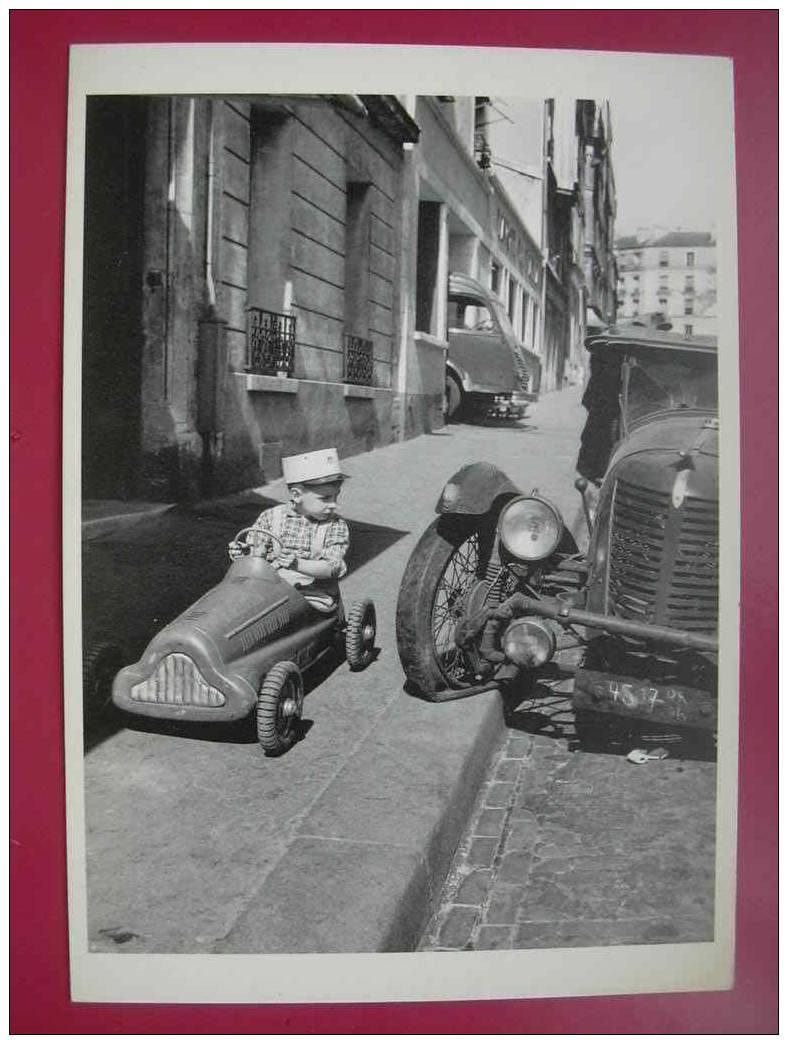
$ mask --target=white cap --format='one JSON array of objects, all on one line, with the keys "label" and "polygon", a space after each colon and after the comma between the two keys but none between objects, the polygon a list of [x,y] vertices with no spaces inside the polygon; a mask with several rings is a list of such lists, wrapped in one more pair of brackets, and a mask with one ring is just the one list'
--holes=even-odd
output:
[{"label": "white cap", "polygon": [[320,450],[282,458],[282,466],[284,479],[287,485],[299,483],[325,483],[348,478],[341,470],[338,454],[336,448],[328,448]]}]

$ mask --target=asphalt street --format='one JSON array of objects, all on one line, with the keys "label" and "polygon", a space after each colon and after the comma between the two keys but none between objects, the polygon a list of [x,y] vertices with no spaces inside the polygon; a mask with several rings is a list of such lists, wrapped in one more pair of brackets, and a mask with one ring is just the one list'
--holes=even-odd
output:
[{"label": "asphalt street", "polygon": [[[433,903],[423,947],[519,947],[548,940],[538,925],[552,921],[621,924],[634,900],[589,907],[586,883],[609,884],[610,872],[578,864],[586,885],[564,880],[551,915],[537,889],[547,859],[574,859],[571,827],[586,828],[583,811],[599,817],[598,793],[617,811],[616,844],[623,854],[638,852],[643,874],[656,831],[666,846],[659,889],[666,905],[690,884],[700,899],[673,935],[660,926],[666,911],[649,910],[651,939],[683,939],[708,930],[714,806],[713,764],[704,758],[684,762],[680,774],[673,758],[636,771],[621,755],[572,753],[573,737],[555,713],[569,708],[565,698],[488,704],[504,714],[508,730],[482,736],[478,705],[443,710],[407,696],[393,638],[397,590],[408,556],[427,525],[444,482],[459,466],[474,459],[495,462],[524,489],[538,488],[555,500],[569,524],[577,524],[579,509],[572,471],[584,415],[578,388],[544,395],[521,424],[461,424],[349,459],[340,510],[350,523],[352,544],[343,592],[347,602],[368,595],[377,604],[379,656],[365,672],[353,675],[344,664],[315,672],[307,686],[302,740],[276,760],[264,757],[247,724],[209,728],[138,721],[127,727],[111,710],[87,727],[85,773],[89,947],[95,951],[362,950],[379,920],[372,902],[363,931],[364,904],[345,909],[339,902],[348,867],[376,866],[375,882],[403,885],[421,844],[406,837],[421,822],[432,831],[440,809],[456,812],[453,843],[442,847],[442,878],[469,818],[441,903]],[[83,628],[86,644],[109,639],[120,642],[132,662],[157,630],[220,578],[227,567],[226,542],[266,505],[283,498],[282,484],[277,483],[230,499],[169,510],[130,524],[119,523],[83,545]],[[308,861],[319,839],[322,855],[306,894],[319,901],[323,889],[336,891],[312,930],[300,939],[285,927],[272,945],[253,935],[271,930],[260,901],[274,919],[286,918],[293,885],[277,880],[287,859]],[[446,781],[466,779],[474,734],[485,746],[467,803],[445,792]],[[473,904],[456,898],[463,878],[481,871]],[[513,905],[505,922],[496,922],[494,884]],[[475,825],[489,808],[501,826],[492,834],[480,835]],[[587,861],[607,852],[600,823],[600,839],[576,857]],[[541,787],[538,806],[523,799],[529,779]],[[584,929],[590,943],[605,943],[599,925]],[[355,855],[324,855],[345,839]],[[691,830],[684,823],[687,795],[693,800]],[[340,938],[329,925],[330,915],[344,920]],[[464,919],[450,940],[448,917]],[[394,934],[381,947],[409,946]],[[517,847],[520,864],[504,863]]]}]

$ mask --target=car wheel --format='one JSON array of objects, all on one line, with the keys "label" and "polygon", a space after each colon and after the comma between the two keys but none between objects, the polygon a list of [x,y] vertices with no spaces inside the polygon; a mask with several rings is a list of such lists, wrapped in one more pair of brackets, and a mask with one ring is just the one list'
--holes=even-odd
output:
[{"label": "car wheel", "polygon": [[465,654],[454,642],[454,631],[475,589],[483,582],[492,540],[490,520],[477,517],[464,516],[438,518],[427,528],[412,554],[406,567],[399,591],[396,619],[397,646],[409,687],[424,698],[434,700],[447,690],[461,690],[477,684],[475,674]]},{"label": "car wheel", "polygon": [[108,709],[111,704],[111,694],[114,677],[124,664],[122,650],[118,645],[110,642],[100,642],[86,649],[83,655],[83,700],[85,717],[98,717]]},{"label": "car wheel", "polygon": [[274,665],[267,674],[259,690],[256,711],[256,725],[258,741],[266,754],[275,755],[283,753],[294,743],[298,735],[299,721],[302,713],[304,692],[301,670],[291,661],[283,661]]},{"label": "car wheel", "polygon": [[455,377],[451,374],[447,374],[445,388],[445,402],[444,417],[447,422],[455,418],[458,414],[462,405],[463,393],[461,386]]},{"label": "car wheel", "polygon": [[358,671],[366,668],[372,657],[375,642],[376,628],[376,614],[374,605],[371,600],[365,599],[353,605],[349,613],[347,620],[345,643],[347,661],[351,670]]}]

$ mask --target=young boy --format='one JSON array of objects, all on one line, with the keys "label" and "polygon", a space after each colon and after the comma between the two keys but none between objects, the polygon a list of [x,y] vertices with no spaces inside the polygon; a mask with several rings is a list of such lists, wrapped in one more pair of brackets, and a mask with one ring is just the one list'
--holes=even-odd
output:
[{"label": "young boy", "polygon": [[[286,582],[305,590],[305,597],[317,607],[329,611],[337,604],[330,594],[337,594],[336,581],[347,572],[345,557],[349,543],[348,524],[336,514],[336,507],[342,484],[346,476],[341,470],[336,448],[328,448],[282,459],[283,476],[289,492],[289,502],[264,511],[257,519],[248,538],[254,554],[266,558]],[[256,526],[270,531],[282,541],[281,550],[267,534],[254,535]],[[243,554],[243,547],[238,543],[230,542],[229,555],[234,559]]]}]

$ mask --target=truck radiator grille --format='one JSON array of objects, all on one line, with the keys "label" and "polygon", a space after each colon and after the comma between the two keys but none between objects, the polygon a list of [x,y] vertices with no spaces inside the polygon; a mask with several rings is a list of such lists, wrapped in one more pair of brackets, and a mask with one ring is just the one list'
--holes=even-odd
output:
[{"label": "truck radiator grille", "polygon": [[617,616],[697,632],[715,632],[717,627],[718,601],[718,507],[716,502],[688,497],[678,509],[673,508],[670,495],[618,480],[616,487],[611,527],[608,599],[611,612]]},{"label": "truck radiator grille", "polygon": [[530,392],[531,390],[531,377],[525,357],[518,349],[514,349],[513,355],[515,368],[516,373],[520,390]]},{"label": "truck radiator grille", "polygon": [[207,682],[192,659],[187,655],[180,653],[172,653],[162,659],[151,677],[133,686],[130,692],[132,699],[142,702],[155,703],[165,703],[184,706],[207,707],[218,707],[225,704],[225,695]]}]

